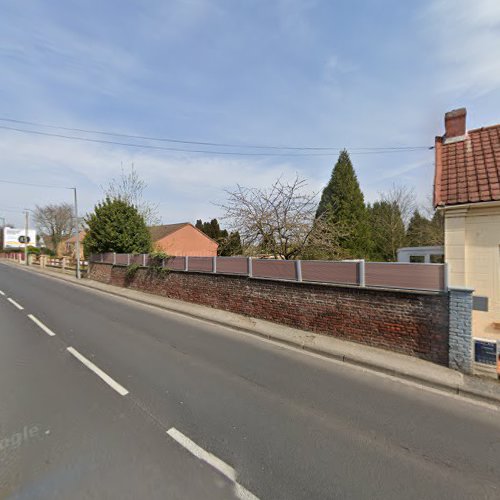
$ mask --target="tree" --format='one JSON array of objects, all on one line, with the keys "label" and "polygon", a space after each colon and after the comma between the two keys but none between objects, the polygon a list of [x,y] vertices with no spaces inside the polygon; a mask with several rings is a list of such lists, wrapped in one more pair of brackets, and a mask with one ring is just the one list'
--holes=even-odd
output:
[{"label": "tree", "polygon": [[127,173],[122,165],[120,177],[116,178],[112,178],[106,188],[102,188],[104,192],[104,197],[113,200],[121,200],[130,205],[135,206],[146,222],[147,225],[158,225],[161,221],[158,215],[158,205],[145,201],[143,195],[147,185],[139,176],[133,164]]},{"label": "tree", "polygon": [[250,253],[261,253],[283,259],[294,259],[299,257],[307,250],[312,252],[312,245],[317,249],[323,246],[331,249],[338,248],[338,237],[342,232],[337,225],[331,223],[328,229],[323,224],[325,217],[319,216],[315,223],[316,195],[306,191],[307,182],[297,176],[292,181],[286,181],[279,177],[269,188],[249,188],[238,185],[236,189],[226,191],[228,198],[225,204],[219,205],[224,211],[224,218],[232,231],[239,233],[244,248]]},{"label": "tree", "polygon": [[430,226],[431,222],[425,217],[421,215],[420,211],[417,208],[414,212],[407,229],[406,238],[406,244],[413,247],[422,246],[426,246],[428,243],[430,231]]},{"label": "tree", "polygon": [[430,220],[420,214],[419,210],[415,210],[407,231],[407,246],[440,246],[444,244],[444,217],[442,213],[438,211],[435,212]]},{"label": "tree", "polygon": [[374,260],[391,261],[397,261],[397,249],[405,245],[405,228],[400,208],[396,202],[391,202],[383,200],[374,203],[369,209],[372,238],[372,251],[371,255]]},{"label": "tree", "polygon": [[350,229],[340,240],[340,245],[350,257],[367,257],[371,249],[370,232],[368,222],[368,217],[363,194],[361,190],[351,161],[347,150],[343,150],[340,154],[337,162],[333,169],[330,180],[324,189],[316,213],[317,218],[327,214],[331,224],[335,226],[341,226]]},{"label": "tree", "polygon": [[51,204],[43,206],[36,206],[34,213],[34,222],[39,232],[47,236],[51,247],[53,251],[57,252],[58,247],[61,242],[70,237],[74,226],[73,207],[67,203]]},{"label": "tree", "polygon": [[407,228],[416,206],[416,199],[414,189],[403,185],[393,183],[390,189],[380,195],[380,199],[385,202],[395,205],[398,209],[405,227]]},{"label": "tree", "polygon": [[226,229],[221,229],[217,219],[213,219],[209,222],[203,222],[200,218],[196,222],[195,227],[213,239],[218,243],[218,255],[223,256],[241,255],[243,251],[242,248],[240,235],[237,231],[229,233]]},{"label": "tree", "polygon": [[415,205],[415,195],[414,190],[402,185],[393,184],[390,190],[380,195],[380,200],[376,202],[369,208],[372,246],[371,258],[376,260],[393,261],[397,261],[397,250],[405,245],[405,229],[409,224]]},{"label": "tree", "polygon": [[228,256],[243,255],[243,249],[239,232],[235,231],[230,233],[225,237],[221,241],[219,245],[218,252],[219,256]]},{"label": "tree", "polygon": [[430,245],[439,246],[444,246],[445,223],[444,214],[442,211],[436,210],[431,220],[429,242]]},{"label": "tree", "polygon": [[96,205],[93,213],[87,216],[86,221],[88,228],[84,241],[85,254],[110,252],[123,253],[149,253],[152,248],[151,236],[146,226],[144,218],[135,206],[120,199],[107,198],[102,202]]}]

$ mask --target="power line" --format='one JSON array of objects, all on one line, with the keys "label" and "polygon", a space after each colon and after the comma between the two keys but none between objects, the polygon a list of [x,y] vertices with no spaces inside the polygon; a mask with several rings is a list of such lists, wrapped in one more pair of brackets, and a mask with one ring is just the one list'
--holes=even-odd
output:
[{"label": "power line", "polygon": [[[345,148],[335,147],[304,147],[257,145],[234,144],[211,142],[152,137],[150,136],[134,135],[107,131],[77,128],[68,127],[56,125],[44,124],[36,122],[0,117],[0,121],[62,130],[104,135],[134,139],[168,142],[185,144],[211,146],[241,148],[262,149],[295,150],[339,151]],[[393,147],[352,147],[346,149],[353,150],[390,150],[427,149],[429,146],[395,146]]]},{"label": "power line", "polygon": [[[143,149],[166,150],[164,151],[195,153],[223,155],[250,156],[276,156],[281,157],[285,156],[290,157],[329,156],[336,156],[338,152],[334,153],[254,153],[230,151],[203,150],[158,146],[147,144],[142,144],[122,142],[106,140],[52,133],[35,130],[21,129],[16,127],[12,127],[0,125],[0,129],[8,130],[23,133],[60,138],[77,141],[115,145]],[[428,147],[416,146],[403,149],[394,149],[366,151],[359,151],[351,152],[351,154],[361,155],[366,154],[379,154],[420,151],[423,149],[432,149]]]},{"label": "power line", "polygon": [[49,185],[30,183],[14,181],[6,180],[0,180],[0,183],[3,183],[17,185],[21,185],[35,187],[51,188],[58,189],[74,189],[73,187],[59,186]]}]

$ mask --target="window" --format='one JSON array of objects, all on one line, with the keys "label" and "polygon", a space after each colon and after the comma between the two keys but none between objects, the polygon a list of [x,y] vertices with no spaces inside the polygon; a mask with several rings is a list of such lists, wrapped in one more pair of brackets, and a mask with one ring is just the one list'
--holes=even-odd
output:
[{"label": "window", "polygon": [[424,263],[425,261],[425,257],[423,256],[410,256],[410,263]]}]

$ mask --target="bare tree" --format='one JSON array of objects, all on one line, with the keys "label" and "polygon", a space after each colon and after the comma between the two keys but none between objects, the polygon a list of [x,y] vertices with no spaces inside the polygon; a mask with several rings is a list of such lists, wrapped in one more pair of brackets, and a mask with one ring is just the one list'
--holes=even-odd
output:
[{"label": "bare tree", "polygon": [[398,208],[405,227],[407,227],[415,209],[417,206],[415,193],[414,189],[404,185],[394,183],[388,191],[380,194],[380,200]]},{"label": "bare tree", "polygon": [[71,235],[74,226],[73,207],[67,203],[51,204],[43,206],[36,206],[34,213],[34,220],[39,232],[47,236],[54,251],[57,251],[59,244]]},{"label": "bare tree", "polygon": [[223,218],[231,230],[239,232],[242,242],[248,253],[260,253],[269,254],[276,258],[287,259],[296,259],[306,251],[311,252],[327,247],[331,251],[338,246],[339,229],[328,218],[328,214],[316,220],[317,194],[306,191],[307,181],[297,176],[292,181],[286,181],[279,177],[270,188],[264,189],[243,187],[239,185],[233,190],[227,190],[227,201],[219,205],[224,211]]},{"label": "bare tree", "polygon": [[158,205],[144,200],[143,194],[147,187],[146,182],[140,178],[133,164],[132,164],[129,171],[126,171],[122,164],[121,173],[118,178],[112,178],[106,187],[102,188],[105,196],[111,199],[119,199],[131,205],[135,206],[144,219],[147,225],[154,225],[158,224],[162,221],[158,215]]}]

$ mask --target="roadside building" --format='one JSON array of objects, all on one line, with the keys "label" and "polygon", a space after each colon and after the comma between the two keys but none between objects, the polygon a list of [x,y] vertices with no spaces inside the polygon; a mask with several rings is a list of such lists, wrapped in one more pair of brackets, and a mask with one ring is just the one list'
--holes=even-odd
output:
[{"label": "roadside building", "polygon": [[192,224],[185,222],[186,223],[169,224],[149,227],[150,232],[153,244],[154,250],[164,252],[171,256],[217,256],[218,243],[204,233],[193,226]]},{"label": "roadside building", "polygon": [[[64,255],[75,257],[76,253],[75,246],[76,248],[76,235],[73,235],[62,243],[64,247]],[[84,254],[83,241],[87,231],[83,230],[79,232],[80,254],[80,259],[84,259]]]},{"label": "roadside building", "polygon": [[435,138],[435,168],[434,203],[437,208],[444,211],[445,221],[445,259],[449,268],[449,284],[453,286],[462,286],[474,289],[473,333],[475,337],[490,339],[500,339],[500,124],[472,130],[466,129],[466,109],[462,108],[445,114],[445,135]]}]

